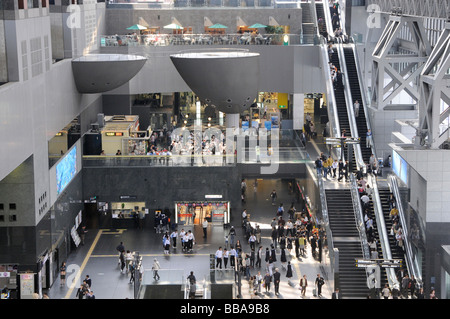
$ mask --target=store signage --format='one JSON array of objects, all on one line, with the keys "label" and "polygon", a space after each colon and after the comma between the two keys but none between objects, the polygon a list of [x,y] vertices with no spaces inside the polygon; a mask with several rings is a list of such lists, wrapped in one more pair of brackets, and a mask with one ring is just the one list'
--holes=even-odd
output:
[{"label": "store signage", "polygon": [[133,195],[124,195],[120,196],[120,199],[137,199],[137,196]]},{"label": "store signage", "polygon": [[221,199],[222,197],[222,195],[205,195],[205,198],[208,199]]},{"label": "store signage", "polygon": [[10,272],[0,272],[0,278],[9,278],[10,276]]},{"label": "store signage", "polygon": [[123,132],[106,132],[105,135],[108,136],[123,136]]}]

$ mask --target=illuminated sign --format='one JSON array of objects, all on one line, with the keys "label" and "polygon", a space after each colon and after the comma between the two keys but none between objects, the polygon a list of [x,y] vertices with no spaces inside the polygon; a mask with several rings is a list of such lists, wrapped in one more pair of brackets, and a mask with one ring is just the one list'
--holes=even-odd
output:
[{"label": "illuminated sign", "polygon": [[105,132],[105,136],[123,136],[123,132]]}]

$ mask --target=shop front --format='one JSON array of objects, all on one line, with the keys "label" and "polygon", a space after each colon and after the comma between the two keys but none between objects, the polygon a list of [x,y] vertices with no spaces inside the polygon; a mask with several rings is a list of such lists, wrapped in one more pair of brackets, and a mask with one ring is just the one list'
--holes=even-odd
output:
[{"label": "shop front", "polygon": [[218,225],[225,225],[230,223],[230,203],[227,201],[183,201],[181,202],[175,202],[175,222],[179,225],[201,225],[205,218],[210,223]]},{"label": "shop front", "polygon": [[130,228],[137,227],[141,228],[144,226],[145,218],[148,213],[145,202],[130,202],[124,201],[122,202],[111,202],[112,220],[112,226],[115,228]]}]

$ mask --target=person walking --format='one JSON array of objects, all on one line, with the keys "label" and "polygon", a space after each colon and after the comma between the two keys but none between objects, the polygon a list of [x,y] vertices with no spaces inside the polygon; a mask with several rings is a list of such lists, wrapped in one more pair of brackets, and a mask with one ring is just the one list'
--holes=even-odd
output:
[{"label": "person walking", "polygon": [[307,277],[306,275],[302,275],[304,276],[300,279],[300,283],[299,283],[301,291],[301,294],[304,299],[306,292],[307,285],[308,287]]},{"label": "person walking", "polygon": [[234,246],[234,240],[236,235],[236,231],[234,227],[235,226],[231,226],[230,228],[229,235],[228,233],[230,247],[233,246]]},{"label": "person walking", "polygon": [[281,278],[281,275],[278,268],[275,268],[275,271],[273,275],[274,285],[275,291],[275,295],[279,296],[279,290]]},{"label": "person walking", "polygon": [[203,238],[207,238],[207,232],[208,222],[206,218],[205,217],[202,224],[203,232]]},{"label": "person walking", "polygon": [[264,284],[265,290],[266,292],[270,292],[270,288],[272,287],[270,287],[272,280],[272,276],[268,273],[270,272],[267,272],[264,278]]},{"label": "person walking", "polygon": [[325,283],[323,277],[320,276],[320,274],[317,274],[317,278],[316,279],[315,284],[317,288],[317,295],[318,297],[322,297],[322,287]]},{"label": "person walking", "polygon": [[287,265],[286,276],[288,279],[288,283],[291,284],[291,279],[293,276],[293,271],[292,266],[290,261],[288,261]]},{"label": "person walking", "polygon": [[224,268],[226,269],[228,264],[230,253],[225,247],[223,250],[223,258]]},{"label": "person walking", "polygon": [[256,254],[256,260],[255,267],[256,267],[260,268],[261,266],[263,250],[262,246],[259,246],[259,248]]},{"label": "person walking", "polygon": [[158,273],[159,269],[161,268],[159,263],[157,259],[158,258],[154,258],[154,261],[152,267],[153,273],[153,277],[155,280],[159,280],[160,278],[159,274]]},{"label": "person walking", "polygon": [[231,246],[231,249],[229,254],[230,264],[231,267],[234,268],[236,263],[236,251],[234,247],[235,246]]},{"label": "person walking", "polygon": [[123,273],[126,263],[125,257],[125,253],[124,252],[120,252],[119,260],[121,273]]},{"label": "person walking", "polygon": [[275,189],[271,192],[270,197],[272,201],[272,205],[276,205],[275,204],[277,198],[277,194]]},{"label": "person walking", "polygon": [[65,285],[66,279],[66,268],[67,270],[66,264],[67,263],[63,262],[60,268],[60,285],[63,286]]},{"label": "person walking", "polygon": [[178,234],[177,230],[175,230],[171,233],[170,237],[172,240],[172,246],[175,250],[177,245],[177,240]]},{"label": "person walking", "polygon": [[222,268],[222,264],[223,252],[222,247],[218,247],[220,248],[216,251],[215,255],[216,261],[216,268],[218,268],[218,266],[221,270]]}]

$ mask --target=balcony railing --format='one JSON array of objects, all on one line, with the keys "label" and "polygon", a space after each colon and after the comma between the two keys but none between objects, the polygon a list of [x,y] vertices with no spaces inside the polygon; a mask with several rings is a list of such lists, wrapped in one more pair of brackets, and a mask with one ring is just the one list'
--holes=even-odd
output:
[{"label": "balcony railing", "polygon": [[249,34],[215,34],[211,35],[207,34],[152,34],[148,35],[104,35],[100,37],[100,47],[107,47],[130,46],[159,46],[182,45],[295,45],[304,44],[302,35],[296,34],[262,34],[254,36]]}]

